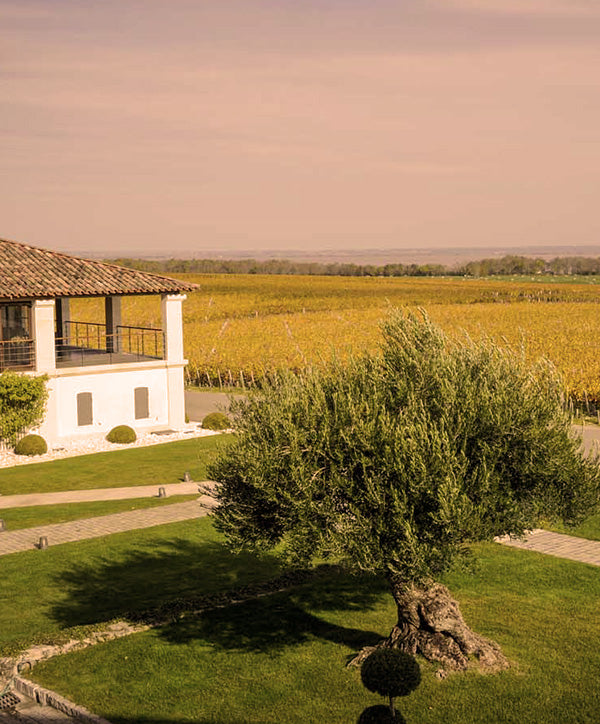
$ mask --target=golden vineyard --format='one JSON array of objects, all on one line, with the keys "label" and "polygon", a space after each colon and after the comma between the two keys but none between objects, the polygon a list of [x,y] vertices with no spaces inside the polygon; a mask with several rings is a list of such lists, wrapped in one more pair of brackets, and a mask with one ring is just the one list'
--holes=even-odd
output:
[{"label": "golden vineyard", "polygon": [[[546,280],[473,280],[458,278],[369,278],[236,275],[179,275],[200,285],[200,290],[189,295],[184,307],[184,332],[189,382],[202,385],[250,385],[267,373],[280,368],[301,369],[306,366],[326,363],[334,355],[340,358],[376,348],[380,340],[380,324],[391,307],[423,308],[450,335],[486,336],[501,344],[522,349],[531,361],[545,355],[562,373],[569,393],[580,400],[600,403],[600,286],[593,277],[586,283]],[[156,298],[137,297],[124,300],[124,323],[160,326],[160,309]],[[86,319],[102,314],[93,307],[94,300],[79,301]]]}]

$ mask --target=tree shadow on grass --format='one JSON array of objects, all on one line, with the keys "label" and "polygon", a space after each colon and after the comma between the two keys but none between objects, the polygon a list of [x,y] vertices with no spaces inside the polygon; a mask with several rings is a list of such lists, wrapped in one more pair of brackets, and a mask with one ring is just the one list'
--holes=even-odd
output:
[{"label": "tree shadow on grass", "polygon": [[380,633],[344,626],[327,619],[317,614],[330,613],[341,612],[364,611],[379,601],[384,591],[377,580],[370,577],[356,577],[337,572],[330,572],[325,582],[316,570],[315,578],[291,590],[279,592],[187,617],[162,627],[157,632],[171,643],[180,644],[195,640],[205,641],[217,649],[272,653],[280,651],[291,645],[298,645],[312,639],[319,639],[346,646],[354,650],[377,643],[382,638]]},{"label": "tree shadow on grass", "polygon": [[[386,589],[384,582],[372,576],[351,576],[329,566],[289,576],[275,555],[232,554],[220,543],[175,539],[161,545],[160,551],[140,550],[128,551],[117,561],[105,560],[75,564],[57,576],[66,596],[52,608],[51,616],[63,627],[97,624],[120,618],[132,621],[167,622],[157,629],[160,636],[175,644],[200,638],[220,649],[243,649],[251,651],[273,651],[314,638],[345,644],[353,649],[374,643],[381,638],[379,634],[338,625],[319,618],[318,612],[363,611],[374,606]],[[262,583],[278,579],[287,590],[270,592],[282,587],[276,583],[271,587]],[[232,593],[233,599],[241,602],[231,604],[224,593]]]},{"label": "tree shadow on grass", "polygon": [[134,719],[127,717],[112,716],[110,720],[112,724],[248,724],[248,720],[232,720],[231,718],[221,719],[211,717],[210,719],[203,717],[198,719],[184,718],[169,719],[161,718],[159,719],[143,717]]},{"label": "tree shadow on grass", "polygon": [[57,573],[55,581],[67,595],[52,607],[51,614],[53,619],[65,627],[103,623],[118,617],[138,621],[137,613],[246,585],[278,576],[284,569],[275,555],[232,554],[221,543],[210,541],[196,542],[181,538],[160,542],[160,549],[155,551],[148,548],[124,551],[117,560],[104,558],[75,564]]}]

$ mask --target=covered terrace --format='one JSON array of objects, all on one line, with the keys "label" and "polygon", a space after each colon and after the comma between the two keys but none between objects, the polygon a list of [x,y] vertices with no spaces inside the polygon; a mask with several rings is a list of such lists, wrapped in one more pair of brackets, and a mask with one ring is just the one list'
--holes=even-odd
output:
[{"label": "covered terrace", "polygon": [[[181,331],[181,302],[185,297],[180,292],[193,290],[197,286],[185,282],[93,260],[80,258],[7,240],[0,240],[0,371],[7,369],[42,372],[77,367],[122,364],[134,362],[183,358]],[[162,328],[122,324],[121,301],[123,297],[133,295],[161,295]],[[82,297],[99,297],[104,299],[104,322],[72,319],[71,300]]]}]

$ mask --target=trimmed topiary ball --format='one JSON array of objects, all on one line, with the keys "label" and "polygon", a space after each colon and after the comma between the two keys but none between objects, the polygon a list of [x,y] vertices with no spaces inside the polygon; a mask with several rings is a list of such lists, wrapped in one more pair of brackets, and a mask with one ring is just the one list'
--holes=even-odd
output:
[{"label": "trimmed topiary ball", "polygon": [[135,442],[137,438],[135,431],[128,425],[120,425],[111,429],[107,435],[106,440],[112,443],[121,444],[127,444]]},{"label": "trimmed topiary ball", "polygon": [[17,443],[14,449],[15,454],[20,455],[33,456],[45,454],[48,449],[46,441],[40,435],[32,434],[28,434],[20,440]]},{"label": "trimmed topiary ball", "polygon": [[361,668],[361,679],[365,687],[371,691],[387,697],[407,696],[420,685],[421,675],[419,664],[412,655],[395,649],[387,648],[377,648],[365,660]]},{"label": "trimmed topiary ball", "polygon": [[406,724],[406,721],[402,715],[396,711],[394,716],[391,712],[389,706],[383,705],[375,705],[364,709],[359,718],[357,724]]},{"label": "trimmed topiary ball", "polygon": [[204,417],[202,422],[202,426],[204,429],[215,430],[222,430],[231,428],[231,422],[228,416],[221,412],[213,412]]}]

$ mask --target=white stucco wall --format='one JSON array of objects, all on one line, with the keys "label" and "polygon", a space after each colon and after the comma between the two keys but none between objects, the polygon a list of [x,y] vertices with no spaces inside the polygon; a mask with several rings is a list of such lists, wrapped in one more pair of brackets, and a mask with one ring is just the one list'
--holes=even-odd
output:
[{"label": "white stucco wall", "polygon": [[[52,446],[67,438],[88,436],[98,433],[106,434],[115,425],[126,424],[138,431],[153,429],[182,429],[184,422],[184,397],[183,364],[170,365],[162,361],[117,365],[73,368],[57,370],[51,375],[47,386],[49,393],[46,415],[39,432]],[[79,426],[77,416],[77,395],[82,392],[92,393],[93,413],[93,424]],[[135,419],[134,390],[138,387],[147,387],[149,392],[149,417],[145,419]]]},{"label": "white stucco wall", "polygon": [[[116,425],[126,424],[141,432],[153,429],[181,430],[185,424],[184,389],[184,367],[187,362],[183,356],[182,303],[187,297],[183,294],[163,294],[161,300],[165,348],[163,360],[137,361],[78,367],[56,367],[54,330],[55,326],[55,303],[53,299],[32,301],[32,317],[36,359],[36,373],[46,373],[49,378],[47,385],[49,393],[45,418],[38,431],[50,445],[57,445],[69,438],[105,434]],[[108,297],[105,303],[107,329],[109,336],[121,321],[121,297]],[[93,424],[78,425],[77,395],[81,393],[92,394]],[[134,390],[139,387],[148,387],[149,418],[136,420]],[[63,325],[68,312],[68,300],[59,299],[63,316]]]}]

